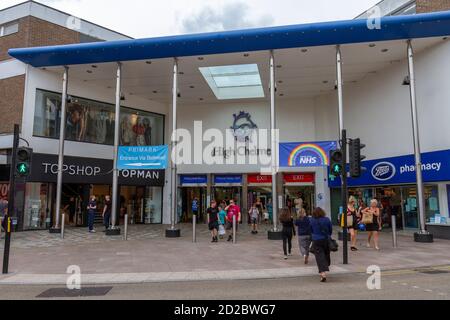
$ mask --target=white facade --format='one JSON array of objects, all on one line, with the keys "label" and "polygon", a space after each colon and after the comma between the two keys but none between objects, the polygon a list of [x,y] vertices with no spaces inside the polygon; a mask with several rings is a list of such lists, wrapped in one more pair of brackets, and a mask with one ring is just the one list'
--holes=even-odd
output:
[{"label": "white facade", "polygon": [[[363,152],[369,160],[410,154],[414,153],[413,146],[409,88],[401,84],[408,73],[406,59],[392,62],[390,66],[367,76],[361,81],[346,84],[344,88],[344,119],[349,137],[360,137],[366,147]],[[422,152],[426,152],[450,149],[450,109],[448,105],[450,100],[449,81],[447,76],[450,72],[450,44],[447,40],[415,55],[420,133]],[[338,140],[338,109],[336,92],[329,94],[295,99],[286,97],[277,98],[277,126],[280,130],[280,142],[287,142]],[[243,111],[249,112],[260,129],[270,128],[270,106],[266,98],[259,102],[254,100],[243,101],[229,103],[183,104],[182,99],[178,109],[178,127],[193,131],[194,121],[202,121],[204,130],[214,127],[224,132],[233,125],[233,114]],[[26,83],[22,134],[31,144],[35,151],[40,153],[57,154],[58,140],[33,137],[33,125],[36,89],[42,89],[58,92],[62,91],[62,80],[59,74],[52,71],[33,68],[29,66],[26,69]],[[81,80],[71,78],[69,69],[69,94],[90,99],[114,104],[115,88],[108,89],[104,86],[90,86]],[[160,103],[134,95],[127,97],[126,106],[166,115],[166,143],[169,143],[171,130],[171,105],[170,100]],[[112,159],[113,147],[66,141],[65,155],[84,157]],[[180,165],[177,174],[202,173],[214,174],[221,173],[258,173],[261,167],[248,165],[236,166]],[[330,208],[330,198],[326,170],[322,168],[309,169],[284,169],[285,172],[316,172],[316,196],[321,195],[320,203],[328,212]],[[170,170],[167,170],[164,197],[163,223],[170,223]],[[446,187],[450,182],[443,181],[438,184],[440,209],[443,215],[449,217]],[[11,144],[6,137],[0,141],[0,148],[4,148]],[[347,60],[344,54],[344,73]]]}]

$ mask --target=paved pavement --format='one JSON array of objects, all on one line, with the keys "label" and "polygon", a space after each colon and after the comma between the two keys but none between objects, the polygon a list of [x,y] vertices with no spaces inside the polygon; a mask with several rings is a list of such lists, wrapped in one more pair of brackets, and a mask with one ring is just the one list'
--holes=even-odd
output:
[{"label": "paved pavement", "polygon": [[[65,240],[60,239],[58,235],[52,235],[45,231],[17,233],[13,235],[10,268],[10,274],[0,277],[0,284],[65,284],[68,276],[66,273],[68,266],[75,265],[80,266],[83,284],[102,284],[193,281],[284,278],[316,275],[315,261],[312,257],[309,265],[305,267],[298,253],[297,239],[294,239],[294,256],[286,261],[282,259],[281,241],[268,241],[266,231],[270,226],[264,226],[258,235],[251,235],[247,225],[240,225],[238,243],[234,245],[223,240],[217,244],[211,244],[205,224],[198,226],[198,243],[192,243],[191,225],[183,225],[181,239],[165,239],[164,234],[166,226],[129,226],[129,241],[123,241],[121,237],[107,237],[102,233],[88,234],[85,229],[67,229]],[[366,234],[359,235],[360,252],[349,252],[350,265],[342,265],[342,250],[332,256],[333,265],[332,274],[342,274],[356,272],[365,273],[368,266],[377,265],[384,270],[430,266],[443,266],[450,265],[450,240],[437,240],[432,244],[422,244],[414,243],[411,235],[399,236],[399,249],[392,248],[390,231],[386,231],[381,236],[381,252],[364,247]]]},{"label": "paved pavement", "polygon": [[[198,301],[211,300],[221,301],[232,300],[314,300],[332,300],[336,299],[366,301],[377,300],[450,300],[450,268],[446,268],[434,269],[435,273],[424,273],[419,270],[400,270],[393,272],[383,272],[381,276],[381,288],[377,290],[369,290],[366,284],[368,275],[354,273],[348,274],[330,275],[327,283],[319,283],[317,275],[279,279],[249,280],[214,281],[172,282],[133,284],[121,284],[98,287],[83,287],[83,290],[92,290],[97,293],[103,289],[105,294],[95,295],[84,292],[81,298],[81,292],[64,290],[64,287],[43,285],[23,286],[15,286],[0,285],[0,299],[42,299],[42,293],[51,299],[99,299],[106,300],[110,299],[119,300],[194,300]],[[160,312],[170,313],[171,309],[166,311],[162,305]]]}]

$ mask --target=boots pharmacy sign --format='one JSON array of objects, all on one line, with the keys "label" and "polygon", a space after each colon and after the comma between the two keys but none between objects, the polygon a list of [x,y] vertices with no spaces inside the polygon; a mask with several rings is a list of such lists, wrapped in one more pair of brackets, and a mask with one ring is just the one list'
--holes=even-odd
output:
[{"label": "boots pharmacy sign", "polygon": [[135,146],[125,146],[119,147],[118,154],[118,159],[117,166],[119,170],[162,170],[167,168],[168,158],[168,146],[167,145],[163,146],[149,146],[145,147]]},{"label": "boots pharmacy sign", "polygon": [[337,142],[333,141],[328,141],[326,142],[315,142],[293,143],[280,143],[279,149],[280,155],[280,167],[321,167],[329,165],[329,151],[337,148]]},{"label": "boots pharmacy sign", "polygon": [[[403,156],[381,159],[367,161],[363,161],[362,165],[367,168],[360,178],[350,179],[348,181],[349,186],[391,185],[396,184],[411,184],[416,183],[416,169],[414,155]],[[422,154],[422,164],[421,166],[424,182],[429,182],[450,181],[450,150],[431,152]],[[329,181],[330,187],[339,187],[341,183],[339,177],[333,181]]]}]

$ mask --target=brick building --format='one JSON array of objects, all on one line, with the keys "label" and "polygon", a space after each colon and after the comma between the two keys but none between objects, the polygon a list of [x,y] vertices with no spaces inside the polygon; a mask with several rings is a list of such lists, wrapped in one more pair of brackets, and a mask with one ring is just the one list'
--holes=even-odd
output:
[{"label": "brick building", "polygon": [[78,19],[60,11],[33,1],[28,1],[0,11],[0,110],[2,117],[0,124],[0,135],[12,133],[14,123],[22,123],[26,67],[12,59],[8,54],[8,49],[12,48],[70,44],[87,42],[130,39],[130,37],[117,33],[84,20]]}]

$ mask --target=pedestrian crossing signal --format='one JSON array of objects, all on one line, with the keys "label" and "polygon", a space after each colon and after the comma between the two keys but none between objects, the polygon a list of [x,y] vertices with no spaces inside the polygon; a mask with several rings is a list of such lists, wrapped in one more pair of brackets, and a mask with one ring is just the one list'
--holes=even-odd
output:
[{"label": "pedestrian crossing signal", "polygon": [[19,163],[17,167],[17,170],[19,174],[24,175],[28,173],[29,172],[28,167],[29,166],[25,163]]},{"label": "pedestrian crossing signal", "polygon": [[21,177],[28,177],[30,174],[32,156],[33,150],[29,148],[21,147],[20,146],[17,150],[16,157],[16,176]]},{"label": "pedestrian crossing signal", "polygon": [[334,177],[338,177],[342,175],[343,169],[343,165],[342,163],[343,159],[343,155],[342,151],[338,149],[339,150],[331,150],[330,153],[330,175]]}]

